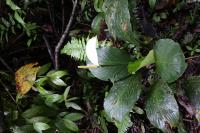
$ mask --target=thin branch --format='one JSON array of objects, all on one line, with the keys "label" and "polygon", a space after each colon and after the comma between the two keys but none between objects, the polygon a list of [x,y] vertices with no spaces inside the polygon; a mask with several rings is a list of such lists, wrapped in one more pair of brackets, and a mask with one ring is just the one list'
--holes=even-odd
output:
[{"label": "thin branch", "polygon": [[43,35],[43,38],[47,48],[49,54],[51,59],[54,66],[55,68],[55,64],[54,55],[52,51],[51,46],[50,46],[48,41],[45,35]]},{"label": "thin branch", "polygon": [[65,11],[64,4],[64,0],[61,1],[62,17],[62,32],[63,34],[65,23]]},{"label": "thin branch", "polygon": [[11,67],[6,63],[4,59],[0,56],[0,62],[12,73],[14,73]]},{"label": "thin branch", "polygon": [[48,11],[49,13],[51,23],[53,30],[54,33],[57,39],[59,39],[59,35],[56,29],[54,18],[54,14],[53,16],[54,12],[53,14],[52,11],[49,0],[47,0]]},{"label": "thin branch", "polygon": [[55,48],[55,69],[58,69],[59,67],[59,55],[60,49],[62,46],[65,39],[69,32],[70,28],[72,24],[76,9],[78,1],[79,0],[75,0],[72,11],[69,21],[67,25],[63,34],[62,35],[62,36],[59,41]]}]

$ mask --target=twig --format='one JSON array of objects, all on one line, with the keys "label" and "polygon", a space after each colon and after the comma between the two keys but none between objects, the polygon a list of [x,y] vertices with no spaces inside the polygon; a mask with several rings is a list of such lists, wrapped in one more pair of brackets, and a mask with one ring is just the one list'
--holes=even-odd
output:
[{"label": "twig", "polygon": [[62,34],[64,30],[65,20],[65,11],[64,4],[64,0],[62,0],[61,3],[62,9],[61,7],[62,11]]},{"label": "twig", "polygon": [[196,55],[198,56],[192,56],[185,59],[188,60],[196,58],[199,58],[200,56],[200,55]]},{"label": "twig", "polygon": [[50,6],[49,0],[47,0],[48,11],[49,13],[51,23],[53,30],[54,33],[57,39],[59,39],[59,35],[56,29],[55,25],[54,16],[53,18],[54,14],[53,16],[51,10],[52,12],[52,10]]},{"label": "twig", "polygon": [[17,105],[17,103],[12,95],[9,91],[8,87],[3,83],[1,79],[0,78],[0,83],[4,88],[5,90],[11,98],[16,105]]},{"label": "twig", "polygon": [[62,35],[62,36],[59,41],[55,48],[55,69],[58,69],[59,67],[59,55],[60,49],[62,46],[65,39],[69,32],[70,28],[72,24],[73,19],[75,14],[75,11],[77,6],[78,0],[75,0],[73,3],[73,7],[71,15],[68,23],[63,34]]},{"label": "twig", "polygon": [[54,66],[55,68],[55,62],[53,53],[50,45],[49,44],[49,43],[45,35],[43,35],[43,38],[47,48],[49,54],[51,59]]},{"label": "twig", "polygon": [[14,73],[10,66],[6,63],[4,59],[0,56],[0,62],[12,73]]}]

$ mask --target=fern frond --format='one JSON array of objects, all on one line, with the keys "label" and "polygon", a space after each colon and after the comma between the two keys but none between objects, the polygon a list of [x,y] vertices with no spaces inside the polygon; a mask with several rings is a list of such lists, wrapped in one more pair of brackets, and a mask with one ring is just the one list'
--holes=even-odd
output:
[{"label": "fern frond", "polygon": [[72,38],[72,40],[66,44],[62,50],[61,49],[61,54],[66,54],[70,56],[76,60],[83,61],[87,60],[86,59],[86,51],[85,53],[86,39],[84,38],[79,39],[77,38]]}]

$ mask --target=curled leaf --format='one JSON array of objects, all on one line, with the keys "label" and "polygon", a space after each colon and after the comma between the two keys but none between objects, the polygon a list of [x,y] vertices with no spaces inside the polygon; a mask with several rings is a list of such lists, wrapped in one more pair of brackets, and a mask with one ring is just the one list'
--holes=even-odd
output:
[{"label": "curled leaf", "polygon": [[29,63],[31,64],[27,64],[18,69],[15,74],[16,88],[19,94],[24,95],[29,91],[34,83],[34,82],[36,79],[36,75],[40,67],[41,66],[37,66],[38,63]]}]

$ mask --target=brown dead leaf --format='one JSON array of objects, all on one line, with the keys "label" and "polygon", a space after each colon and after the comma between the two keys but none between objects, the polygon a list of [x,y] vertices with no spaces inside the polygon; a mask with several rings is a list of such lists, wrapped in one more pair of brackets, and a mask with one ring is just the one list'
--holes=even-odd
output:
[{"label": "brown dead leaf", "polygon": [[41,66],[37,66],[38,63],[29,63],[31,64],[27,64],[19,68],[15,73],[16,88],[19,94],[24,95],[29,91],[34,83],[34,82],[36,79],[36,75],[40,67]]}]

